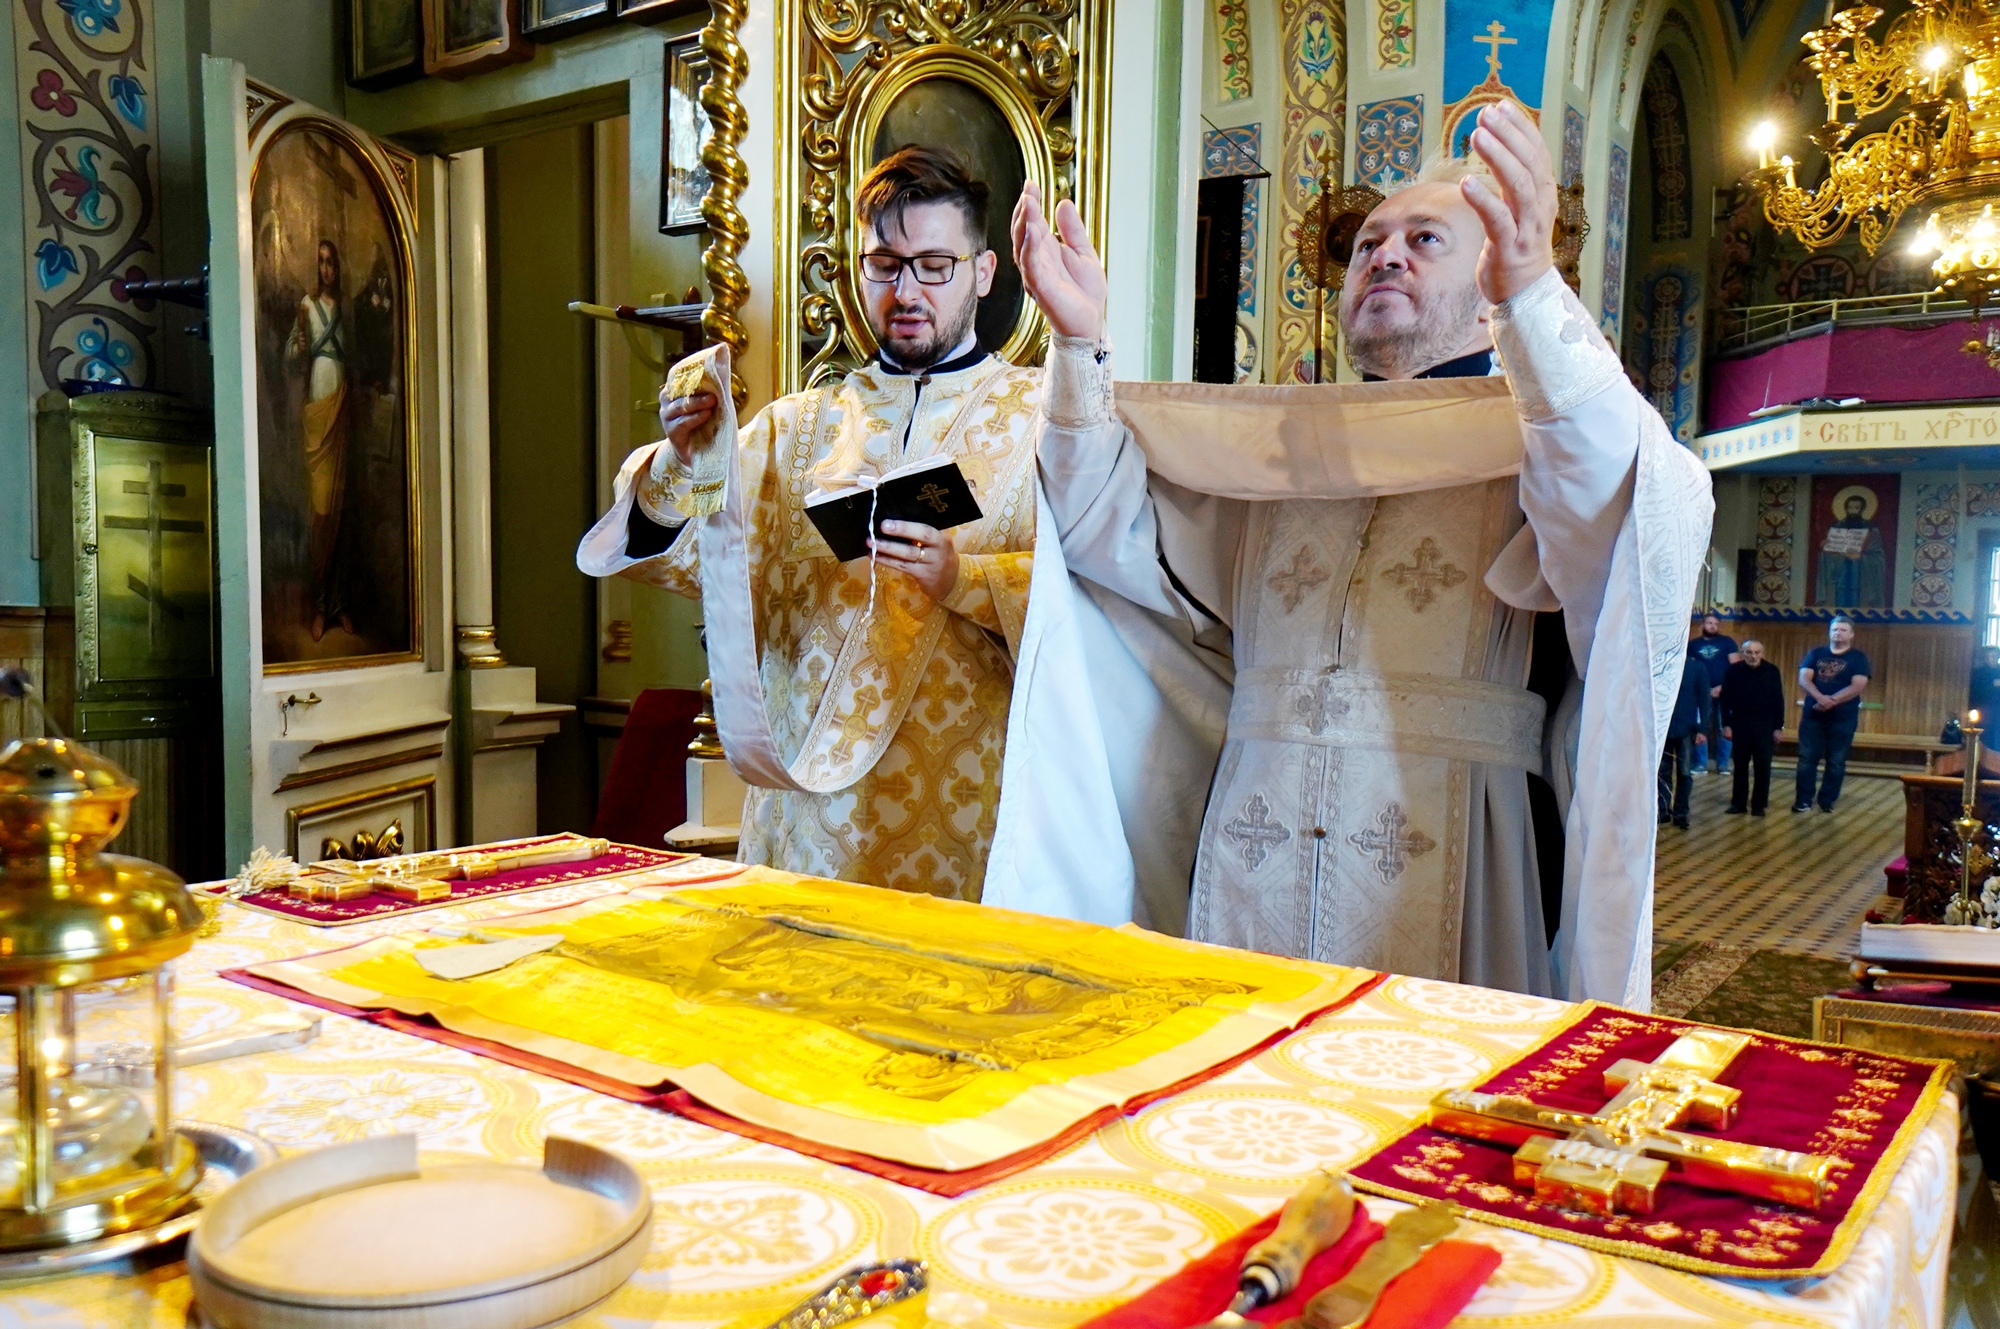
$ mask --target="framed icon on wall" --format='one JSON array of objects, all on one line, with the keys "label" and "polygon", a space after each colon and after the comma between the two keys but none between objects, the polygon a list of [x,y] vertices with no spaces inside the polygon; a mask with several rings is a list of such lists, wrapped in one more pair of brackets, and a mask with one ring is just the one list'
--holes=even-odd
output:
[{"label": "framed icon on wall", "polygon": [[668,44],[666,48],[666,78],[667,100],[662,139],[663,149],[660,230],[667,234],[691,234],[707,226],[701,210],[711,180],[702,160],[702,149],[713,134],[709,119],[700,102],[700,93],[709,76],[709,64],[695,36]]}]

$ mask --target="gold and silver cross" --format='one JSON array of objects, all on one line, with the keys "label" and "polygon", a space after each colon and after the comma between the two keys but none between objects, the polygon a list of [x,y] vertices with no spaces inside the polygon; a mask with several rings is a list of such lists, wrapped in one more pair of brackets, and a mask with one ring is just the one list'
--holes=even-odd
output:
[{"label": "gold and silver cross", "polygon": [[1718,1130],[1733,1126],[1742,1092],[1715,1080],[1751,1041],[1751,1035],[1715,1029],[1693,1029],[1682,1035],[1652,1063],[1623,1058],[1604,1071],[1604,1089],[1614,1097],[1594,1114],[1545,1107],[1521,1096],[1457,1089],[1440,1092],[1432,1101],[1429,1125],[1439,1132],[1515,1147],[1513,1170],[1516,1186],[1530,1187],[1539,1201],[1598,1216],[1652,1213],[1660,1185],[1672,1171],[1688,1183],[1816,1210],[1826,1198],[1833,1158],[1728,1141],[1680,1129],[1690,1124]]}]

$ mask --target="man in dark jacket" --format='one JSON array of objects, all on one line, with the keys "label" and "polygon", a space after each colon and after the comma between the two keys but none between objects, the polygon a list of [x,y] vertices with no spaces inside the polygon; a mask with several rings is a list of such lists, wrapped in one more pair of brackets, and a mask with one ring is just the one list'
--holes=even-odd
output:
[{"label": "man in dark jacket", "polygon": [[[1720,706],[1724,737],[1732,742],[1736,756],[1729,814],[1743,814],[1747,809],[1751,816],[1766,816],[1771,764],[1776,739],[1784,724],[1787,712],[1780,669],[1765,660],[1762,643],[1748,638],[1740,646],[1741,661],[1728,666],[1721,685]],[[1754,787],[1750,782],[1754,765]]]},{"label": "man in dark jacket", "polygon": [[1671,714],[1659,769],[1658,784],[1659,823],[1670,821],[1681,830],[1689,830],[1689,809],[1692,785],[1690,764],[1692,737],[1701,728],[1704,699],[1709,696],[1708,675],[1704,661],[1690,654],[1685,660],[1680,689]]}]

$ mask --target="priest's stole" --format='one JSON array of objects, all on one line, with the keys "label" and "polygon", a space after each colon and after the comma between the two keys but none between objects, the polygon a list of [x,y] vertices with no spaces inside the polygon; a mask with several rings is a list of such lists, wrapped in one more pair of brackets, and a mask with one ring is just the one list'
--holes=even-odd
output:
[{"label": "priest's stole", "polygon": [[1374,977],[1370,972],[1203,946],[1126,927],[1114,929],[853,884],[759,874],[728,886],[615,896],[479,927],[482,936],[561,934],[557,947],[483,976],[454,981],[434,977],[415,960],[419,949],[456,943],[414,932],[250,970],[251,974],[348,1007],[396,1011],[642,1088],[670,1083],[745,1121],[823,1144],[942,1172],[974,1168],[1043,1143],[1096,1113],[1148,1096],[1255,1048],[1339,1003]]}]

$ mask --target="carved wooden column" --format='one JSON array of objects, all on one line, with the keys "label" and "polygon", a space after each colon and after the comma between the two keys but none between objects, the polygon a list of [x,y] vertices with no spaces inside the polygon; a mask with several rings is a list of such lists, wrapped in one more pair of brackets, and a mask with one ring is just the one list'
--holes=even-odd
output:
[{"label": "carved wooden column", "polygon": [[454,591],[455,645],[460,663],[469,668],[495,668],[507,663],[495,640],[492,600],[492,516],[490,453],[485,160],[483,148],[449,158],[452,271],[452,392],[454,495]]}]

